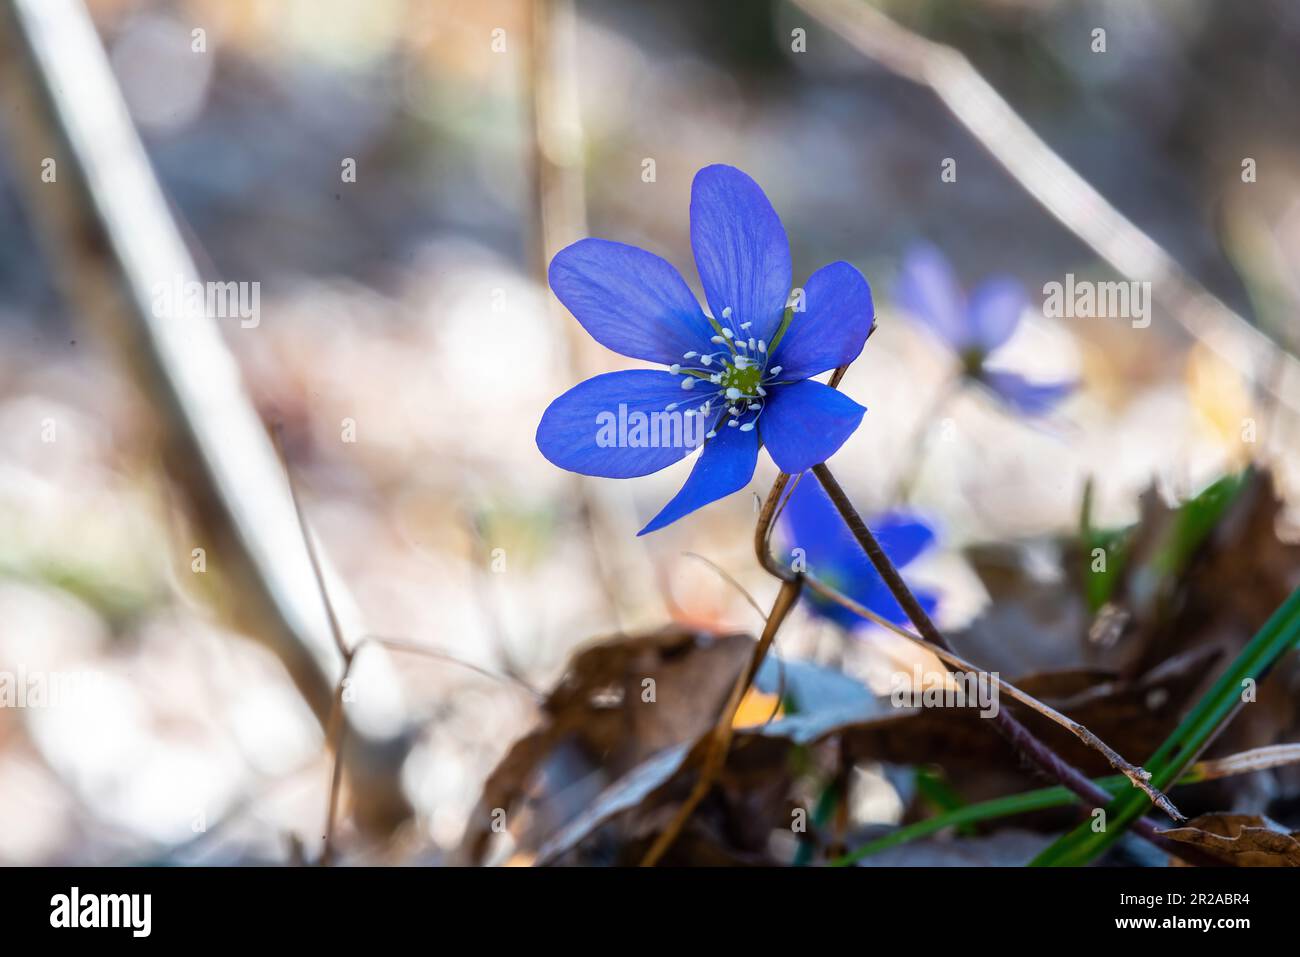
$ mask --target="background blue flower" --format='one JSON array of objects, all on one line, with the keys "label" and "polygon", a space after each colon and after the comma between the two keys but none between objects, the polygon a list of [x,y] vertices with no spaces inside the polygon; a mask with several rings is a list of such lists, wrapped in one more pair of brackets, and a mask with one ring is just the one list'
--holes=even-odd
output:
[{"label": "background blue flower", "polygon": [[1030,416],[1044,415],[1075,388],[1074,382],[1035,383],[1014,372],[988,369],[985,360],[1011,338],[1028,303],[1022,284],[1009,277],[997,276],[985,280],[965,296],[947,259],[937,247],[924,243],[913,246],[905,256],[895,294],[895,301],[957,353],[966,376],[983,384],[1011,408]]},{"label": "background blue flower", "polygon": [[[848,529],[814,474],[804,474],[787,497],[781,519],[787,542],[787,563],[794,571],[805,570],[887,620],[902,625],[908,618]],[[916,514],[895,510],[874,517],[867,524],[894,565],[901,570],[934,544],[935,532]],[[805,589],[803,602],[816,614],[851,630],[869,622],[839,605]],[[938,601],[934,592],[911,587],[914,594],[928,615],[933,613]]]},{"label": "background blue flower", "polygon": [[662,258],[632,246],[590,237],[559,251],[549,267],[550,288],[592,337],[614,352],[668,366],[667,371],[639,370],[606,373],[579,384],[550,403],[535,435],[539,450],[556,466],[583,474],[617,479],[645,475],[671,465],[694,449],[682,442],[650,447],[598,443],[598,420],[625,405],[629,411],[702,416],[706,427],[702,453],[682,489],[638,534],[656,530],[707,504],[741,489],[751,480],[761,444],[783,472],[798,473],[828,459],[856,429],[866,408],[811,377],[856,359],[874,323],[874,308],[867,280],[850,264],[836,261],[813,274],[805,287],[801,311],[788,310],[792,271],[789,243],[779,218],[758,184],[734,167],[715,165],[700,170],[693,182],[690,209],[691,244],[711,315],[705,313],[676,269]]}]

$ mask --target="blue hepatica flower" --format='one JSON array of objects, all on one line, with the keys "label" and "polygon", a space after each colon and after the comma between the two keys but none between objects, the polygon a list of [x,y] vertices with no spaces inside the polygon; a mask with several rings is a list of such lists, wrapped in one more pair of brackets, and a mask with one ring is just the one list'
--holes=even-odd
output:
[{"label": "blue hepatica flower", "polygon": [[1000,276],[987,279],[965,296],[946,257],[935,247],[919,243],[906,255],[895,296],[897,302],[957,353],[967,377],[983,384],[1010,407],[1030,417],[1045,414],[1075,388],[1075,382],[1034,383],[1013,372],[987,368],[986,359],[1012,336],[1028,303],[1023,287],[1012,278]]},{"label": "blue hepatica flower", "polygon": [[691,245],[711,314],[705,313],[676,269],[662,258],[632,246],[590,237],[559,251],[549,267],[549,286],[592,337],[614,352],[668,366],[666,370],[632,370],[597,375],[564,393],[547,407],[537,431],[536,442],[546,459],[566,470],[599,477],[626,478],[650,474],[675,463],[701,445],[704,449],[681,490],[638,534],[655,531],[701,507],[744,488],[752,478],[761,444],[783,472],[798,474],[835,453],[858,426],[866,408],[811,377],[856,359],[874,323],[874,309],[868,282],[851,264],[837,261],[812,274],[796,307],[788,310],[792,278],[791,254],[784,228],[762,189],[742,171],[718,164],[700,170],[693,181],[690,209]]},{"label": "blue hepatica flower", "polygon": [[[886,620],[901,625],[908,618],[846,526],[814,475],[804,474],[787,498],[782,515],[782,523],[788,543],[789,566],[795,571],[807,571]],[[935,531],[913,513],[898,511],[882,514],[867,523],[888,557],[900,571],[935,543]],[[805,603],[816,614],[849,629],[866,625],[868,621],[817,594],[805,590]],[[938,601],[935,593],[912,587],[913,593],[928,615],[933,613]]]}]

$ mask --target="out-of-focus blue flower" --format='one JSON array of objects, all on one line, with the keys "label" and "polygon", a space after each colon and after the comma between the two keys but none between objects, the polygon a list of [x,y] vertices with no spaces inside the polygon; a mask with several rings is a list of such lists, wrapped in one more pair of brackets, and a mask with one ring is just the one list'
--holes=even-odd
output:
[{"label": "out-of-focus blue flower", "polygon": [[783,472],[798,473],[828,459],[856,429],[866,408],[810,377],[855,360],[872,328],[875,313],[868,284],[855,267],[840,261],[814,272],[805,286],[801,309],[787,310],[793,272],[788,240],[778,216],[759,186],[741,170],[716,164],[700,170],[693,182],[690,209],[691,244],[712,316],[705,313],[676,269],[662,258],[632,246],[590,237],[559,251],[549,267],[549,286],[594,340],[617,353],[669,366],[667,371],[637,370],[601,374],[570,389],[547,407],[537,431],[536,442],[546,459],[566,470],[599,477],[626,478],[649,474],[671,465],[702,445],[703,451],[682,489],[639,534],[660,528],[709,503],[744,488],[752,477],[761,444]]},{"label": "out-of-focus blue flower", "polygon": [[1035,383],[1014,372],[986,368],[986,359],[1012,336],[1028,303],[1023,287],[1011,277],[989,277],[965,296],[945,255],[929,244],[917,244],[906,254],[895,293],[896,302],[956,352],[962,363],[964,374],[986,386],[1010,407],[1028,416],[1044,415],[1075,388],[1075,382]]},{"label": "out-of-focus blue flower", "polygon": [[[787,543],[788,566],[797,571],[806,571],[887,620],[902,625],[908,618],[852,535],[814,474],[804,474],[787,498],[781,517]],[[935,543],[935,531],[917,515],[895,510],[868,520],[868,526],[895,567],[901,570]],[[867,624],[865,619],[806,589],[804,602],[818,615],[849,629]],[[912,588],[913,593],[928,615],[933,613],[938,597],[928,590]]]}]

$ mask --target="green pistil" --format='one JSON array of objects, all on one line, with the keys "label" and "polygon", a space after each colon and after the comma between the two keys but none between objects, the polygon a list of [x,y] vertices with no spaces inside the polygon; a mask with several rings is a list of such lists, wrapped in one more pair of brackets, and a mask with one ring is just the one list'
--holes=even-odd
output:
[{"label": "green pistil", "polygon": [[729,363],[725,363],[720,384],[723,390],[734,387],[744,396],[753,396],[761,382],[762,370],[759,366],[751,363],[742,369],[737,368]]}]

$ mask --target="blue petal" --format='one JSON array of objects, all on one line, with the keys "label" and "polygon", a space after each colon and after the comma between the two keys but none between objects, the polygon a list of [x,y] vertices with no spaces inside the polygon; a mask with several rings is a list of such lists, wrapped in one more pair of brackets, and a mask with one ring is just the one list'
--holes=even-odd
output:
[{"label": "blue petal", "polygon": [[928,244],[917,244],[910,249],[904,259],[895,292],[895,300],[899,306],[929,328],[951,347],[960,352],[973,344],[973,337],[960,287],[948,261],[936,247]]},{"label": "blue petal", "polygon": [[[650,474],[676,462],[694,449],[683,441],[658,447],[632,447],[628,444],[601,445],[612,434],[601,426],[610,416],[620,419],[620,406],[624,406],[628,417],[637,412],[647,415],[663,412],[670,403],[686,401],[690,395],[681,388],[681,378],[665,371],[633,370],[602,374],[578,384],[551,403],[544,413],[536,434],[537,447],[549,461],[566,470],[599,477],[624,478]],[[649,429],[646,436],[652,441],[660,439],[660,429]],[[632,430],[626,430],[625,438],[640,441]],[[688,434],[683,427],[675,437],[682,441]]]},{"label": "blue petal", "polygon": [[788,240],[778,215],[757,183],[737,168],[714,164],[700,170],[693,181],[690,211],[691,240],[698,271],[715,321],[724,324],[723,310],[731,308],[731,326],[738,331],[741,323],[753,323],[747,334],[770,341],[782,318],[791,287],[792,269]]},{"label": "blue petal", "polygon": [[549,266],[548,279],[553,292],[593,338],[613,351],[636,358],[669,364],[681,361],[684,351],[707,349],[713,330],[681,275],[668,261],[636,247],[589,237],[560,250]]},{"label": "blue petal", "polygon": [[[891,623],[900,624],[908,623],[909,617],[888,589],[883,580],[873,572],[874,579],[860,579],[844,591],[848,596]],[[938,603],[936,594],[928,590],[912,588],[910,589],[927,616],[932,616]],[[855,627],[869,622],[859,616],[849,613],[853,619]]]},{"label": "blue petal", "polygon": [[1076,388],[1077,383],[1070,381],[1051,383],[1034,383],[1013,372],[984,370],[979,377],[996,395],[1018,412],[1028,416],[1040,416],[1049,412]]},{"label": "blue petal", "polygon": [[706,441],[702,454],[679,493],[637,535],[643,535],[657,530],[710,503],[742,489],[749,483],[755,471],[758,449],[758,441],[755,431],[743,432],[738,428],[719,428],[715,437]]},{"label": "blue petal", "polygon": [[810,571],[830,581],[847,580],[870,568],[870,563],[817,479],[810,471],[799,476],[782,509],[782,521],[790,547],[800,549]]},{"label": "blue petal", "polygon": [[919,555],[933,545],[935,538],[935,531],[918,516],[902,511],[894,511],[877,516],[869,527],[884,551],[896,567],[901,568],[912,562]]},{"label": "blue petal", "polygon": [[1018,281],[1007,277],[994,277],[983,282],[971,293],[968,309],[968,318],[973,334],[973,343],[985,353],[991,352],[1006,342],[1014,332],[1029,301],[1023,287]]},{"label": "blue petal", "polygon": [[791,323],[771,356],[770,364],[782,367],[782,378],[803,379],[852,362],[860,353],[874,323],[874,307],[868,283],[857,269],[845,262],[836,262],[822,268],[810,277],[805,287],[804,312],[794,312]]},{"label": "blue petal", "polygon": [[759,431],[772,459],[783,472],[792,474],[801,472],[825,461],[838,450],[858,426],[866,409],[838,391],[813,380],[771,387],[759,423]]},{"label": "blue petal", "polygon": [[[849,531],[815,476],[805,473],[787,499],[782,515],[789,547],[801,549],[806,568],[820,579],[887,620],[898,623],[906,622],[906,615]],[[906,513],[887,513],[867,522],[894,565],[901,569],[934,541],[934,532],[917,517]],[[865,623],[864,619],[835,603],[811,594],[808,602],[816,613],[846,628],[853,628]],[[935,595],[913,590],[928,615],[936,605]]]}]

